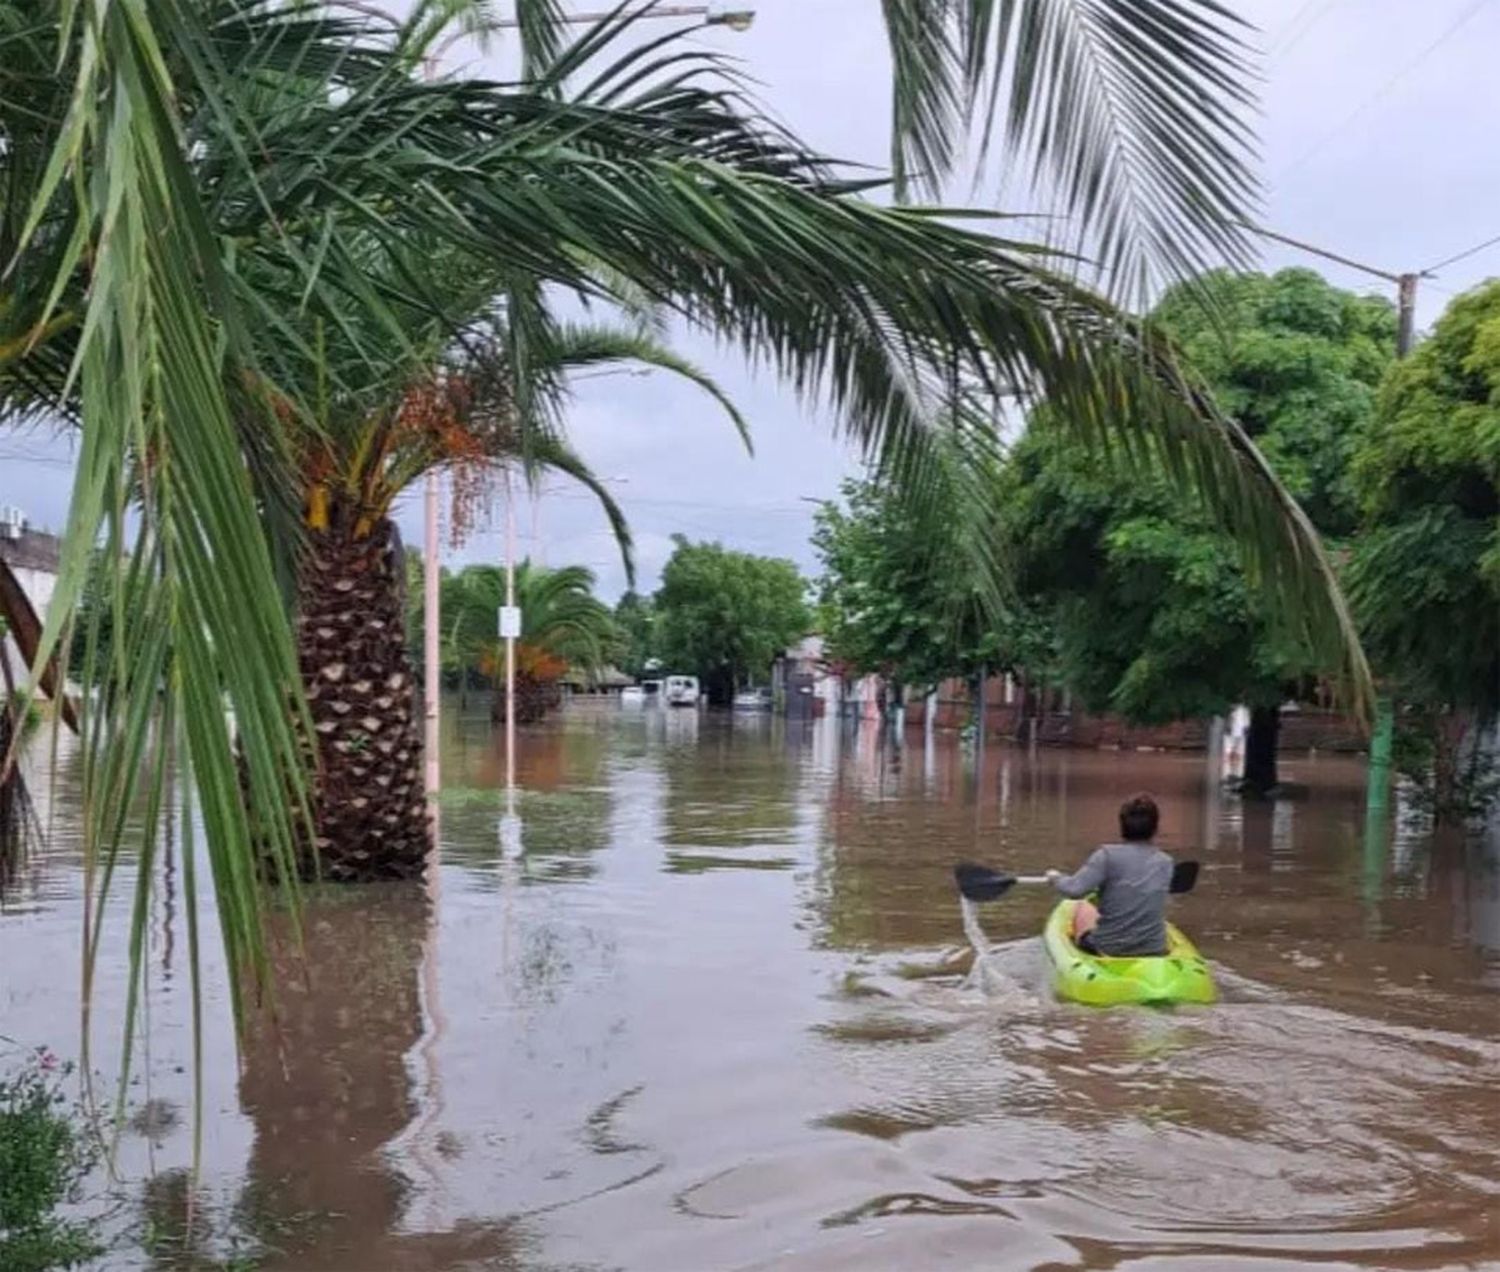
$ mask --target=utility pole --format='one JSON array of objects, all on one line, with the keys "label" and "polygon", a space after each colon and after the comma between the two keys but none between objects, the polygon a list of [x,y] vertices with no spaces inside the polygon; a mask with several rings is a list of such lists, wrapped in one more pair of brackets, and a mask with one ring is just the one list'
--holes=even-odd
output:
[{"label": "utility pole", "polygon": [[513,799],[515,780],[515,643],[520,634],[521,618],[515,607],[515,493],[511,468],[507,463],[505,471],[506,515],[505,611],[502,615],[501,634],[505,641],[506,708],[505,729],[506,784],[508,801]]},{"label": "utility pole", "polygon": [[[438,524],[439,477],[435,471],[427,474],[425,481],[426,526],[424,544],[424,788],[430,800],[434,800],[441,782],[439,755],[439,715],[440,677],[438,621],[440,556]],[[657,6],[633,16],[638,19],[702,18],[706,25],[722,26],[735,33],[747,32],[756,18],[753,8],[732,8],[717,4]],[[506,729],[507,787],[513,800],[514,771],[513,640],[507,640],[507,722]],[[507,467],[507,608],[513,609],[514,515],[510,473]],[[431,48],[423,63],[423,80],[435,80],[440,56],[465,33],[459,29]],[[335,4],[400,27],[400,22],[377,4],[361,0],[331,0]],[[562,20],[573,25],[597,22],[616,16],[612,11],[568,15]],[[520,24],[516,18],[501,18],[490,24],[496,28],[516,28]]]},{"label": "utility pole", "polygon": [[1398,278],[1398,316],[1397,357],[1402,360],[1410,353],[1414,338],[1415,307],[1417,286],[1420,275],[1413,273],[1403,273]]},{"label": "utility pole", "polygon": [[[1391,764],[1394,738],[1394,703],[1388,694],[1378,694],[1371,739],[1367,779],[1365,854],[1368,878],[1373,872],[1369,868],[1372,862],[1383,862],[1388,808]],[[1414,343],[1416,294],[1419,274],[1407,272],[1398,276],[1398,306],[1397,359],[1408,357]]]},{"label": "utility pole", "polygon": [[[1394,728],[1394,706],[1388,695],[1379,694],[1377,700],[1370,745],[1367,784],[1365,851],[1368,866],[1372,854],[1377,861],[1383,860],[1389,795],[1389,784]],[[1302,241],[1254,225],[1244,224],[1245,228],[1259,235],[1392,283],[1396,284],[1398,320],[1396,357],[1403,360],[1412,351],[1415,335],[1415,313],[1418,282],[1427,272],[1396,272],[1380,269]]]},{"label": "utility pole", "polygon": [[[439,474],[431,468],[425,476],[424,506],[425,512],[423,571],[424,591],[424,667],[423,690],[424,716],[424,790],[428,799],[433,851],[437,852],[439,845],[437,798],[441,782],[439,749],[440,745],[440,607]],[[431,82],[436,76],[436,58],[426,58],[423,65],[423,81]],[[435,865],[430,874],[435,882],[438,871]]]},{"label": "utility pole", "polygon": [[424,675],[423,690],[425,725],[424,744],[424,788],[430,802],[436,797],[440,784],[439,739],[440,650],[439,579],[440,569],[439,546],[439,479],[436,471],[430,471],[425,478],[425,522],[423,588],[424,604]]}]

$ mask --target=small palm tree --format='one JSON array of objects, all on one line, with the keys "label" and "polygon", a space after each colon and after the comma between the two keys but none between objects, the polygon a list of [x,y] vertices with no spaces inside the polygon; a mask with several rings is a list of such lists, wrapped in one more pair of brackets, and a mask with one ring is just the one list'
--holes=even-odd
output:
[{"label": "small palm tree", "polygon": [[[617,656],[621,636],[611,610],[594,595],[595,575],[582,565],[548,569],[524,561],[515,570],[513,591],[522,614],[522,631],[516,647],[516,719],[521,723],[533,723],[561,702],[561,679],[571,669],[600,672]],[[505,572],[496,566],[471,566],[460,573],[444,597],[443,629],[450,633],[453,660],[460,666],[474,669],[497,685],[493,711],[496,718],[504,717],[504,645],[495,635],[495,616],[505,597]]]}]

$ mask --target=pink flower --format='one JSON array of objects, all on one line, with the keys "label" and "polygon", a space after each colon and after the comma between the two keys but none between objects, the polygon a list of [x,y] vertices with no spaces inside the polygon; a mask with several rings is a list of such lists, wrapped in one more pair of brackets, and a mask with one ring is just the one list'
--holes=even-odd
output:
[{"label": "pink flower", "polygon": [[49,1050],[44,1048],[39,1052],[38,1063],[42,1071],[47,1072],[55,1071],[59,1066],[59,1058]]}]

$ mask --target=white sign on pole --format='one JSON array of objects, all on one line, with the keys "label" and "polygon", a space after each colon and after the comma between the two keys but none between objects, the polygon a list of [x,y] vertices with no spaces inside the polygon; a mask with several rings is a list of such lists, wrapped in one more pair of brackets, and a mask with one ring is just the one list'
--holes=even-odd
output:
[{"label": "white sign on pole", "polygon": [[516,606],[501,606],[498,611],[499,617],[499,634],[502,639],[519,639],[521,635],[522,621],[520,608]]}]

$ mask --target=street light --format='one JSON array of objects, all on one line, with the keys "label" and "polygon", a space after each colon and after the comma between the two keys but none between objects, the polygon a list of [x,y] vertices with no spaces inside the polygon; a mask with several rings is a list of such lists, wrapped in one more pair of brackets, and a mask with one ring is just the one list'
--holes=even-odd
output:
[{"label": "street light", "polygon": [[[424,552],[425,650],[424,670],[425,724],[425,789],[431,798],[441,785],[438,755],[440,686],[438,614],[439,542],[438,477],[435,471],[426,476]],[[755,10],[714,3],[697,5],[666,5],[654,7],[635,15],[646,19],[702,18],[705,24],[722,26],[736,33],[747,32],[755,19]],[[519,626],[514,604],[514,491],[509,464],[505,469],[507,517],[506,540],[506,626]],[[514,637],[507,639],[506,773],[508,801],[514,798]],[[367,0],[330,0],[333,4],[388,21],[395,21],[380,5]],[[434,78],[439,56],[464,33],[458,30],[432,50],[424,61],[424,78]],[[563,20],[575,25],[615,18],[615,12],[601,11],[566,15]],[[517,18],[494,19],[491,27],[499,29],[519,27]]]}]

